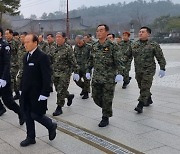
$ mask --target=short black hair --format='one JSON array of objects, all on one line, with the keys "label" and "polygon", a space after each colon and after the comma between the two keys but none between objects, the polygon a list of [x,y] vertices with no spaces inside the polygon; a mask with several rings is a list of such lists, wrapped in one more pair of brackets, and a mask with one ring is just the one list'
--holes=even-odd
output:
[{"label": "short black hair", "polygon": [[13,36],[19,36],[19,33],[17,32],[13,32]]},{"label": "short black hair", "polygon": [[25,35],[25,36],[29,33],[25,32],[22,32],[21,35]]},{"label": "short black hair", "polygon": [[105,24],[101,24],[97,26],[97,28],[101,26],[104,26],[106,31],[109,31],[109,27]]},{"label": "short black hair", "polygon": [[85,34],[84,37],[86,36],[87,38],[91,38],[93,36],[90,34]]},{"label": "short black hair", "polygon": [[0,26],[0,31],[2,37],[3,35],[3,30]]},{"label": "short black hair", "polygon": [[149,34],[151,34],[151,29],[149,27],[145,26],[144,26],[139,29],[146,29]]},{"label": "short black hair", "polygon": [[89,37],[92,37],[92,34],[89,33],[89,35],[88,33]]},{"label": "short black hair", "polygon": [[112,35],[113,38],[115,38],[115,34],[114,33],[110,33],[106,36]]},{"label": "short black hair", "polygon": [[56,35],[58,34],[62,36],[64,38],[66,38],[66,33],[64,32],[57,32]]},{"label": "short black hair", "polygon": [[5,30],[10,32],[9,33],[13,35],[13,30],[11,29],[7,29]]},{"label": "short black hair", "polygon": [[51,33],[49,34],[47,34],[47,38],[49,36],[53,37],[55,36]]}]

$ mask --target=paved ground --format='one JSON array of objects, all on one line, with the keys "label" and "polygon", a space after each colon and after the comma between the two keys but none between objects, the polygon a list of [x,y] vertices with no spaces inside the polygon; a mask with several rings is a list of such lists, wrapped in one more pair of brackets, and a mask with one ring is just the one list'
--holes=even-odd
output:
[{"label": "paved ground", "polygon": [[[113,111],[114,116],[110,119],[110,125],[105,128],[99,128],[98,124],[101,119],[101,110],[93,102],[91,98],[87,100],[82,100],[79,94],[81,90],[72,81],[68,91],[75,94],[74,103],[69,107],[65,106],[63,109],[64,114],[58,117],[59,120],[63,120],[84,128],[106,137],[144,153],[151,154],[180,154],[180,77],[180,45],[176,44],[172,45],[164,45],[162,46],[167,62],[167,68],[166,75],[163,79],[158,78],[157,73],[155,76],[152,89],[152,96],[154,103],[152,106],[145,108],[143,114],[136,114],[134,108],[137,104],[137,100],[139,91],[137,87],[137,84],[134,78],[134,71],[133,66],[131,71],[132,81],[128,88],[124,90],[121,89],[122,83],[120,83],[116,86],[115,97],[113,103]],[[66,154],[96,154],[106,153],[97,148],[61,131],[58,130],[57,137],[54,141],[48,141],[48,133],[45,128],[38,124],[36,125],[37,135],[36,144],[25,148],[20,147],[19,143],[26,137],[25,126],[19,126],[17,117],[13,112],[9,111],[0,117],[0,154],[17,154],[21,153],[26,154],[30,153],[57,154],[65,153]],[[54,91],[49,98],[49,109],[47,113],[50,116],[56,107],[56,94]],[[157,72],[159,68],[158,66]]]}]

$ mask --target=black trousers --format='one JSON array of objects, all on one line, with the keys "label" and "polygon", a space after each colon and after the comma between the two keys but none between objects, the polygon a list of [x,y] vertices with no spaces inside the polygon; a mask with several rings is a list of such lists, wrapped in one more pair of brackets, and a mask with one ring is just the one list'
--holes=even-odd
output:
[{"label": "black trousers", "polygon": [[36,136],[35,131],[35,121],[39,122],[41,124],[47,128],[49,130],[51,130],[53,128],[53,124],[51,119],[48,117],[44,115],[39,114],[31,112],[30,107],[26,106],[26,110],[22,112],[24,112],[25,119],[26,121],[27,137],[28,138],[35,139]]},{"label": "black trousers", "polygon": [[[10,84],[7,84],[4,88],[0,88],[0,95],[4,104],[8,109],[12,110],[19,115],[20,115],[20,108],[18,104],[16,104],[16,103],[13,99],[12,92]],[[1,111],[4,107],[0,99],[0,109]]]}]

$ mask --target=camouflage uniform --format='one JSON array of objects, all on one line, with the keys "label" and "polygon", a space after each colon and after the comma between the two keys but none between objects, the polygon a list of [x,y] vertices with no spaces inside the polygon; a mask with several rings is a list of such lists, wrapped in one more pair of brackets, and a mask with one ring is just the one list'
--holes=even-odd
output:
[{"label": "camouflage uniform", "polygon": [[124,69],[122,60],[120,59],[122,58],[121,54],[117,45],[108,40],[106,40],[102,45],[98,40],[97,42],[93,44],[93,48],[92,50],[90,60],[89,58],[88,68],[87,72],[91,72],[90,71],[93,67],[94,69],[92,81],[92,96],[94,101],[98,106],[102,108],[102,111],[103,117],[111,117],[112,115],[112,101],[114,96],[115,84],[115,78],[117,74],[123,74],[123,69]]},{"label": "camouflage uniform", "polygon": [[17,82],[18,90],[20,87],[20,82],[22,77],[23,67],[23,58],[26,53],[27,53],[23,44],[21,44],[18,51],[18,57],[19,71],[17,78]]},{"label": "camouflage uniform", "polygon": [[[51,44],[48,43],[46,47],[45,52],[48,56],[49,57],[51,66],[50,66],[52,70],[52,65],[53,61],[52,56],[56,49],[56,43],[54,42],[50,43]],[[53,92],[53,77],[51,76],[52,77],[51,82],[51,92]]]},{"label": "camouflage uniform", "polygon": [[92,40],[86,43],[87,44],[91,46],[96,42]]},{"label": "camouflage uniform", "polygon": [[[78,86],[81,87],[83,92],[86,93],[86,92],[89,93],[90,91],[90,82],[86,77],[86,70],[87,62],[90,56],[90,52],[92,48],[91,47],[90,45],[85,44],[81,47],[80,47],[76,45],[75,46],[74,50],[77,63],[80,68],[79,71],[80,80],[79,81],[75,81]],[[83,78],[83,81],[80,79]]]},{"label": "camouflage uniform", "polygon": [[10,68],[11,74],[11,81],[12,91],[15,91],[16,93],[19,92],[18,85],[17,87],[17,82],[16,78],[19,70],[18,57],[18,53],[19,43],[13,39],[9,41],[8,42],[11,48],[11,70]]},{"label": "camouflage uniform", "polygon": [[52,54],[53,60],[53,65],[52,63],[53,69],[53,80],[57,94],[57,105],[61,107],[63,107],[65,102],[65,98],[68,98],[69,95],[68,88],[70,81],[70,79],[72,71],[72,65],[74,71],[77,71],[78,66],[76,61],[75,58],[72,48],[68,44],[64,43],[63,45],[59,46],[57,44],[55,52]]},{"label": "camouflage uniform", "polygon": [[44,52],[47,52],[45,51],[46,49],[47,44],[48,46],[47,42],[43,41],[41,41],[41,43],[40,41],[38,45],[39,49],[40,49]]},{"label": "camouflage uniform", "polygon": [[44,51],[49,57],[50,59],[51,65],[52,63],[52,56],[55,51],[56,47],[56,43],[54,42],[53,42],[49,44],[48,42]]},{"label": "camouflage uniform", "polygon": [[140,95],[138,99],[139,101],[144,103],[145,104],[147,103],[148,99],[151,95],[150,89],[152,85],[153,77],[155,74],[156,69],[156,65],[154,57],[156,57],[157,60],[161,70],[165,70],[166,61],[163,54],[162,50],[159,45],[155,42],[149,40],[147,41],[141,41],[139,40],[132,44],[132,55],[134,58],[135,71],[136,73],[135,77],[137,81],[139,89],[140,89]]},{"label": "camouflage uniform", "polygon": [[125,84],[128,84],[130,81],[129,72],[131,68],[132,57],[131,50],[131,41],[123,41],[125,40],[121,41],[119,44],[120,48],[121,53],[122,51],[123,60],[125,68],[123,76],[124,80],[123,78]]}]

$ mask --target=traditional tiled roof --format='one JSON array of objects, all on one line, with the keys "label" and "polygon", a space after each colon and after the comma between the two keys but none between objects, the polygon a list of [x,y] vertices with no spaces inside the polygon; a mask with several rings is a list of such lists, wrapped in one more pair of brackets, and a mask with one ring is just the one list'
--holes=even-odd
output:
[{"label": "traditional tiled roof", "polygon": [[[65,31],[66,29],[66,19],[59,19],[43,20],[39,20],[25,19],[21,20],[23,19],[19,20],[13,20],[12,23],[13,30],[20,32],[25,32],[23,31],[30,32],[39,33],[43,28],[43,32],[50,32]],[[88,28],[89,26],[84,25],[82,22],[82,18],[80,16],[75,18],[71,18],[69,19],[70,25],[70,30],[83,30]]]}]

